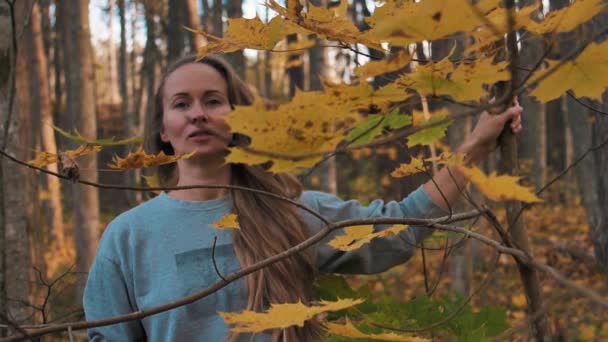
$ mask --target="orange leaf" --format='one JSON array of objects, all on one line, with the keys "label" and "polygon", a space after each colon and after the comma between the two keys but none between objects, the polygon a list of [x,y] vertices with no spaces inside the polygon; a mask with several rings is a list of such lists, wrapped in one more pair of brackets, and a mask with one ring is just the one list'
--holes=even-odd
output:
[{"label": "orange leaf", "polygon": [[192,152],[188,154],[178,155],[167,155],[162,151],[156,155],[151,155],[144,152],[141,146],[137,151],[129,153],[124,159],[117,156],[113,156],[113,164],[107,164],[111,169],[124,170],[136,169],[172,163],[177,161],[177,160],[190,158],[195,152]]},{"label": "orange leaf", "polygon": [[517,200],[529,203],[540,202],[544,201],[535,195],[533,190],[527,187],[522,186],[518,184],[520,177],[504,175],[499,176],[494,172],[489,175],[485,175],[478,167],[471,167],[459,166],[459,170],[469,178],[470,180],[485,196],[494,201],[513,200]]},{"label": "orange leaf", "polygon": [[235,214],[230,213],[222,216],[219,221],[210,224],[211,227],[218,229],[228,229],[226,228],[235,229],[240,229],[240,226],[237,219],[237,215]]},{"label": "orange leaf", "polygon": [[322,301],[316,306],[307,306],[300,302],[287,304],[272,304],[269,310],[263,313],[259,313],[254,311],[244,311],[240,313],[231,313],[219,312],[226,323],[235,326],[230,329],[234,332],[259,332],[270,329],[275,329],[286,328],[295,325],[302,327],[306,321],[321,313],[331,311],[337,311],[345,309],[363,302],[361,299],[340,299],[334,302]]}]

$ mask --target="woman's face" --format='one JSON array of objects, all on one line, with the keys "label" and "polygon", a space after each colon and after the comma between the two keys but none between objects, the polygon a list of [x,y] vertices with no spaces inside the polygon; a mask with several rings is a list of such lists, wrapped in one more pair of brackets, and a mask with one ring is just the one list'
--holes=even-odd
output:
[{"label": "woman's face", "polygon": [[206,157],[223,156],[226,152],[227,143],[230,139],[230,130],[224,119],[225,115],[231,111],[227,90],[227,83],[220,73],[210,66],[202,63],[190,63],[179,67],[166,78],[163,91],[163,127],[161,133],[161,140],[171,144],[176,154],[183,154],[195,151],[197,157]]}]

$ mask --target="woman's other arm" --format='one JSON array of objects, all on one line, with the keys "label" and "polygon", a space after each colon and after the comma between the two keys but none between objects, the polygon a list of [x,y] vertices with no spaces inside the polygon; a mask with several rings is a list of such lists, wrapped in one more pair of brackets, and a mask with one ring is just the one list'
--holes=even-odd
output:
[{"label": "woman's other arm", "polygon": [[[486,158],[488,154],[496,148],[496,144],[498,137],[507,123],[514,133],[519,133],[522,129],[521,118],[522,108],[515,97],[514,105],[508,108],[502,113],[497,115],[493,115],[486,112],[482,113],[474,129],[465,142],[455,151],[465,155],[465,165],[473,165]],[[445,167],[433,176],[432,180],[427,181],[423,186],[431,200],[438,206],[447,211],[451,208],[458,198],[460,194],[460,190],[466,185],[468,181],[467,177],[460,172],[454,167]]]}]

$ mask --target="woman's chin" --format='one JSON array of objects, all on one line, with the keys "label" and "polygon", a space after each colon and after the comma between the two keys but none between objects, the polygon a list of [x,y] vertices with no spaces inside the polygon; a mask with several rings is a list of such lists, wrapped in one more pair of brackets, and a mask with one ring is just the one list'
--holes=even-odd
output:
[{"label": "woman's chin", "polygon": [[[224,148],[224,149],[207,146],[200,146],[196,148],[192,156],[186,160],[198,162],[213,162],[224,163],[224,159],[228,154],[228,150]],[[193,153],[192,152],[187,153]]]}]

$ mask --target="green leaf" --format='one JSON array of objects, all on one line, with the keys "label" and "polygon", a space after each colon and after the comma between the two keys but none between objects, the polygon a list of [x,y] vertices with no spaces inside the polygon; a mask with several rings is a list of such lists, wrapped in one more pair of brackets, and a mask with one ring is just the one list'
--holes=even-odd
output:
[{"label": "green leaf", "polygon": [[385,129],[397,129],[405,126],[411,124],[412,121],[410,116],[400,114],[399,109],[395,109],[386,116],[380,115],[370,115],[362,122],[349,132],[345,139],[347,142],[352,142],[351,146],[358,146],[366,144],[372,141],[376,137],[382,134]]},{"label": "green leaf", "polygon": [[412,123],[412,118],[408,115],[400,114],[398,109],[395,109],[387,116],[384,123],[386,128],[394,129],[398,129],[403,127]]},{"label": "green leaf", "polygon": [[384,127],[382,124],[384,117],[381,115],[370,115],[362,122],[353,129],[349,133],[346,137],[345,140],[349,142],[353,142],[350,146],[359,146],[371,142],[374,138],[382,133]]},{"label": "green leaf", "polygon": [[[427,145],[445,136],[447,128],[454,122],[450,120],[444,123],[432,126],[433,127],[426,128],[411,135],[408,138],[407,146],[412,147],[420,144],[423,145]],[[429,125],[431,125],[433,120],[429,121]]]}]

